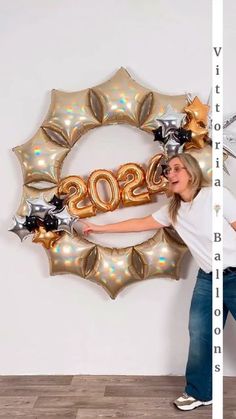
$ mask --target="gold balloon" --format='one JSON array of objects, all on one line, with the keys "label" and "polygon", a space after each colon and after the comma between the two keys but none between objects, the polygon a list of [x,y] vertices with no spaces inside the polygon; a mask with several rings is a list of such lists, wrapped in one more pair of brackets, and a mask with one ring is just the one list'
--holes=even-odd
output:
[{"label": "gold balloon", "polygon": [[35,232],[33,237],[32,242],[41,244],[45,247],[44,248],[48,249],[60,238],[60,234],[59,232],[51,231],[46,231],[41,225]]},{"label": "gold balloon", "polygon": [[46,118],[43,123],[43,127],[47,133],[54,141],[71,146],[86,132],[91,129],[100,125],[100,123],[94,115],[90,106],[90,90],[86,89],[78,92],[73,92],[69,93],[56,90],[52,90],[51,99],[51,104]]},{"label": "gold balloon", "polygon": [[72,236],[64,232],[59,239],[46,251],[49,259],[50,265],[50,274],[53,275],[67,273],[75,274],[84,277],[86,270],[87,261],[91,253],[95,248],[94,244],[78,236]]},{"label": "gold balloon", "polygon": [[23,185],[23,189],[21,202],[17,212],[18,215],[23,216],[29,215],[29,209],[28,205],[26,201],[28,199],[35,199],[40,197],[42,195],[46,202],[48,202],[52,199],[54,195],[57,195],[57,187],[39,189],[25,185]]},{"label": "gold balloon", "polygon": [[87,197],[87,187],[85,181],[81,177],[77,176],[69,176],[62,179],[59,184],[58,191],[60,195],[67,195],[65,202],[67,203],[70,214],[80,218],[90,217],[96,215],[96,209],[94,205],[90,204],[86,206],[78,206],[79,203]]},{"label": "gold balloon", "polygon": [[[88,189],[90,198],[96,207],[98,209],[102,211],[111,211],[115,210],[118,206],[120,201],[120,195],[119,186],[116,179],[112,173],[112,172],[105,170],[97,170],[92,172],[88,180]],[[109,185],[110,189],[110,198],[108,202],[104,201],[99,195],[97,188],[98,181],[105,181]]]},{"label": "gold balloon", "polygon": [[134,251],[137,252],[143,264],[143,278],[157,277],[168,277],[178,279],[180,266],[183,257],[187,250],[186,246],[175,232],[172,229],[166,228],[164,229],[160,229],[154,236],[154,237],[138,245],[134,246]]},{"label": "gold balloon", "polygon": [[208,130],[207,129],[200,126],[194,118],[192,118],[183,128],[186,130],[191,130],[192,134],[191,141],[185,143],[184,146],[184,150],[187,150],[195,148],[202,148],[205,146],[207,137]]},{"label": "gold balloon", "polygon": [[198,97],[195,97],[191,104],[188,105],[184,110],[193,117],[197,122],[201,122],[205,127],[207,125],[208,113],[210,108],[209,106],[204,104],[200,101]]},{"label": "gold balloon", "polygon": [[139,126],[139,116],[141,105],[145,97],[150,91],[142,86],[132,79],[128,72],[124,68],[120,68],[111,79],[99,85],[92,88],[92,90],[101,100],[103,111],[103,116],[102,121],[103,125],[118,123],[128,123],[132,125]]},{"label": "gold balloon", "polygon": [[168,189],[168,180],[162,174],[162,169],[161,164],[163,164],[166,162],[165,155],[161,153],[160,153],[153,156],[148,163],[148,167],[146,173],[146,179],[147,187],[150,193],[162,193],[167,191]]},{"label": "gold balloon", "polygon": [[[142,106],[141,115],[141,126],[140,128],[148,132],[152,132],[155,129],[159,127],[159,123],[157,122],[157,118],[164,114],[167,107],[169,104],[177,112],[182,112],[188,102],[187,95],[176,95],[174,96],[161,94],[157,92],[151,92],[144,102]],[[149,108],[149,111],[145,111],[143,116],[143,109]],[[145,114],[149,115],[145,118]]]},{"label": "gold balloon", "polygon": [[133,248],[129,247],[121,249],[113,249],[100,246],[97,246],[97,256],[96,261],[94,266],[91,270],[86,276],[87,279],[90,279],[103,287],[108,293],[113,300],[121,290],[128,285],[142,279],[135,269],[132,264],[132,258]]},{"label": "gold balloon", "polygon": [[[117,176],[118,181],[125,181],[124,185],[122,186],[122,190],[121,195],[124,206],[129,206],[140,205],[151,202],[150,196],[148,192],[143,192],[135,193],[135,190],[139,187],[143,186],[145,183],[145,173],[142,167],[137,164],[133,163],[128,163],[121,166],[118,171]],[[131,180],[129,177],[132,176]]]},{"label": "gold balloon", "polygon": [[69,149],[61,146],[50,140],[40,127],[35,136],[27,142],[14,148],[13,150],[16,154],[20,162],[24,179],[24,183],[28,183],[42,181],[57,183],[60,175],[61,166],[64,159],[68,153]]},{"label": "gold balloon", "polygon": [[211,184],[212,178],[212,148],[210,145],[206,145],[204,148],[200,149],[193,149],[185,151],[185,153],[191,154],[194,158],[195,157],[198,162],[203,174],[204,178],[207,183]]}]

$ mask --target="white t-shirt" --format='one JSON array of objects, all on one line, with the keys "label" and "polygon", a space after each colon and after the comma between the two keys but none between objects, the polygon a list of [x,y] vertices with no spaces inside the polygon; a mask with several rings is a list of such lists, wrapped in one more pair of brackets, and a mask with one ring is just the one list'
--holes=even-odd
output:
[{"label": "white t-shirt", "polygon": [[[187,202],[181,201],[181,205],[178,211],[177,220],[174,227],[189,249],[198,265],[207,273],[212,271],[212,187],[203,187],[199,192],[192,202]],[[236,266],[236,232],[229,223],[236,221],[236,199],[232,193],[227,189],[223,187],[223,264],[224,268]],[[168,203],[151,215],[154,219],[164,226],[170,226],[171,222],[168,213]],[[219,217],[221,216],[219,212]]]}]

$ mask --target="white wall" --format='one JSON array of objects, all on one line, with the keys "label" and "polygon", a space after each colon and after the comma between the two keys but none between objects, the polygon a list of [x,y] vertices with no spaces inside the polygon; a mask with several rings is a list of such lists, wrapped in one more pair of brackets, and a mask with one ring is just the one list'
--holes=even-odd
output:
[{"label": "white wall", "polygon": [[[63,0],[26,0],[6,2],[1,0],[1,110],[1,219],[0,346],[0,374],[153,374],[184,374],[188,345],[188,313],[197,267],[190,256],[186,257],[182,269],[182,278],[179,282],[165,279],[155,279],[128,287],[113,302],[99,286],[81,278],[68,275],[49,277],[47,257],[41,246],[32,244],[30,239],[21,244],[17,237],[7,231],[20,199],[22,181],[20,167],[10,148],[29,140],[44,119],[50,102],[50,89],[55,88],[67,91],[81,90],[105,81],[121,66],[126,67],[136,81],[151,89],[170,94],[191,92],[207,102],[211,84],[211,1],[167,0],[103,0],[97,1]],[[115,169],[119,164],[133,161],[145,163],[158,149],[148,135],[136,129],[123,125],[102,128],[88,132],[64,163],[63,174],[87,175],[94,169],[104,168]],[[234,100],[235,86],[234,82],[235,66],[232,55],[235,42],[234,16],[235,8],[233,0],[226,2],[225,49],[225,108],[228,115],[236,110]],[[96,222],[105,223],[151,213],[165,201],[159,196],[157,203],[118,210],[112,213],[96,216]],[[229,318],[226,330],[226,374],[236,374],[236,356],[233,351],[236,341],[235,323]],[[139,242],[153,234],[144,233],[140,235],[93,236],[94,242],[121,247]],[[235,189],[236,160],[228,159],[232,175],[226,181]],[[111,137],[113,142],[108,149],[107,141]]]}]

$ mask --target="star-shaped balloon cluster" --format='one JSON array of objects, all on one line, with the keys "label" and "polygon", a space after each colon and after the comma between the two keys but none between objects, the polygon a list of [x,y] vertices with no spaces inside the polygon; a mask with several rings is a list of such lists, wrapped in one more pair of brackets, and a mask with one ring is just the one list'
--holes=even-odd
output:
[{"label": "star-shaped balloon cluster", "polygon": [[207,126],[209,106],[204,104],[196,96],[188,106],[184,108],[185,113],[175,111],[170,104],[168,105],[164,114],[155,120],[159,126],[153,131],[154,137],[154,141],[159,141],[163,146],[164,150],[169,157],[174,154],[178,153],[180,148],[187,150],[194,148],[200,149],[204,147],[207,137],[208,131],[206,125]]},{"label": "star-shaped balloon cluster", "polygon": [[20,239],[22,241],[32,234],[34,234],[32,241],[36,243],[41,243],[45,248],[49,248],[60,236],[60,231],[64,231],[70,234],[73,234],[73,225],[77,218],[70,215],[63,203],[63,199],[61,199],[55,195],[49,202],[46,202],[42,195],[35,199],[27,199],[26,201],[29,208],[29,214],[24,217],[15,216],[13,219],[14,223],[13,227],[9,230],[16,234]]},{"label": "star-shaped balloon cluster", "polygon": [[186,113],[177,112],[173,109],[171,105],[168,105],[164,114],[160,117],[155,119],[159,126],[157,129],[153,130],[154,137],[154,141],[159,141],[163,146],[164,150],[168,156],[178,153],[180,146],[191,140],[191,130],[185,130],[182,126],[186,118]]}]

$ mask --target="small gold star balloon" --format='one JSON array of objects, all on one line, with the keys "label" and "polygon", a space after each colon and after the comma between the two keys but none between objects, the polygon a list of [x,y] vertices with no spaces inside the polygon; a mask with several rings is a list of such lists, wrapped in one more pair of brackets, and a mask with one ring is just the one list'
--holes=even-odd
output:
[{"label": "small gold star balloon", "polygon": [[197,148],[199,149],[204,147],[206,143],[205,141],[207,137],[208,130],[205,128],[200,126],[195,119],[191,119],[184,127],[185,130],[191,130],[192,134],[191,137],[191,141],[185,143],[184,146],[184,150],[188,150],[193,148]]},{"label": "small gold star balloon", "polygon": [[33,237],[32,242],[41,244],[45,247],[43,248],[49,249],[55,241],[59,239],[60,237],[60,233],[53,231],[46,231],[41,225],[35,232]]},{"label": "small gold star balloon", "polygon": [[186,113],[190,114],[193,118],[194,117],[197,122],[202,122],[204,125],[205,126],[207,125],[208,113],[210,108],[209,106],[202,103],[197,96],[196,96],[192,102],[191,104],[190,104],[184,109]]}]

